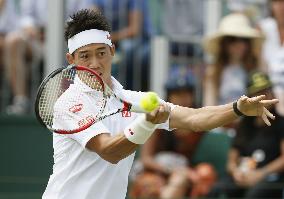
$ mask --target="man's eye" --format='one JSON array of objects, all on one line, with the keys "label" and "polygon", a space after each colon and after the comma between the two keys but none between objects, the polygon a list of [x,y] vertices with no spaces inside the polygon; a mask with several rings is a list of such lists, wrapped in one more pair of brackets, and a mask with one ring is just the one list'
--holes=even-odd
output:
[{"label": "man's eye", "polygon": [[101,56],[103,56],[107,53],[103,52],[100,52],[99,55]]},{"label": "man's eye", "polygon": [[88,58],[88,55],[86,54],[82,54],[84,55],[80,55],[80,59],[81,58],[85,59]]}]

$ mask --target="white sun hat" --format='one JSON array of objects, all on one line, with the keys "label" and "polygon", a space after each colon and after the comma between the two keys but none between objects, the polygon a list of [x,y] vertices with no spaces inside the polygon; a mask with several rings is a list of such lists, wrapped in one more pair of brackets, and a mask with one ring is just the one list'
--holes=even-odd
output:
[{"label": "white sun hat", "polygon": [[208,53],[216,56],[219,50],[219,43],[221,39],[225,36],[231,36],[245,38],[251,38],[253,42],[253,50],[257,52],[258,51],[260,50],[262,42],[263,42],[264,38],[263,34],[258,30],[252,27],[249,20],[244,14],[238,13],[233,13],[223,17],[219,24],[218,30],[214,33],[205,37],[204,42],[204,48]]}]

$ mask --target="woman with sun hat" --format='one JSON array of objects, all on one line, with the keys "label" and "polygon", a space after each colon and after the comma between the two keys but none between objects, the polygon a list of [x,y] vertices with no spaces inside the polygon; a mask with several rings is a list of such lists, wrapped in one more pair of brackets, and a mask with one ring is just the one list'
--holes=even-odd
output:
[{"label": "woman with sun hat", "polygon": [[204,87],[204,105],[215,105],[224,103],[238,99],[241,96],[245,94],[245,84],[248,72],[258,67],[260,62],[258,56],[264,37],[262,35],[258,30],[251,27],[249,19],[244,14],[238,13],[234,13],[226,16],[221,19],[218,29],[215,33],[207,36],[204,41],[204,48],[208,54],[212,55],[213,60],[213,64],[208,66],[206,69]]}]

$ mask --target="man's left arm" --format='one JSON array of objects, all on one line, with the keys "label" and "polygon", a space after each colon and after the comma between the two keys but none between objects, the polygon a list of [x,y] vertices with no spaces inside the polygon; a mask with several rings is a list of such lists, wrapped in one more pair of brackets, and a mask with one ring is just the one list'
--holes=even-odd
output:
[{"label": "man's left arm", "polygon": [[[233,103],[217,106],[209,106],[197,109],[188,108],[179,106],[175,107],[171,112],[170,117],[170,128],[188,129],[196,132],[201,131],[206,131],[229,123],[238,118],[236,111],[233,107]],[[261,116],[264,121],[267,125],[271,125],[268,118],[274,119],[275,117],[265,108],[271,105],[278,103],[278,99],[266,100],[264,95],[249,98],[246,96],[242,96],[237,102],[236,107],[238,112],[244,115],[249,116]]]}]

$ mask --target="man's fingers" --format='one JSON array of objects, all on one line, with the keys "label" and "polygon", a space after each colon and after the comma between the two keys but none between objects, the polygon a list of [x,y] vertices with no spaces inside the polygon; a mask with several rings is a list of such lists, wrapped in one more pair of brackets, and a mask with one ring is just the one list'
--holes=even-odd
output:
[{"label": "man's fingers", "polygon": [[271,124],[267,117],[265,113],[263,113],[262,116],[263,121],[269,126],[271,126]]},{"label": "man's fingers", "polygon": [[165,106],[165,110],[166,112],[170,112],[171,110],[171,109],[170,105],[167,104],[163,105]]},{"label": "man's fingers", "polygon": [[276,104],[280,101],[277,99],[274,99],[270,100],[262,100],[259,102],[265,106],[275,104]]},{"label": "man's fingers", "polygon": [[167,120],[167,119],[169,115],[169,108],[168,110],[167,106],[161,105],[159,111],[157,115],[159,122],[165,122],[163,121]]},{"label": "man's fingers", "polygon": [[275,119],[275,116],[266,108],[279,102],[279,100],[277,99],[265,100],[266,96],[264,95],[260,95],[258,96],[257,96],[249,98],[246,96],[241,96],[240,100],[239,98],[240,106],[240,110],[244,110],[244,112],[243,113],[249,116],[261,116],[264,122],[269,126],[271,126],[269,119]]},{"label": "man's fingers", "polygon": [[243,102],[247,100],[248,98],[248,97],[244,95],[242,96],[241,96],[240,100]]},{"label": "man's fingers", "polygon": [[159,108],[159,112],[161,113],[165,112],[165,108],[164,105],[160,105]]},{"label": "man's fingers", "polygon": [[264,114],[270,118],[273,119],[275,119],[275,116],[268,110],[264,107],[263,106],[264,110]]},{"label": "man's fingers", "polygon": [[156,117],[159,111],[160,107],[157,108],[149,113],[148,114],[152,117]]},{"label": "man's fingers", "polygon": [[151,112],[147,114],[148,118],[147,120],[152,122],[153,123],[162,123],[166,121],[168,119],[170,111],[170,108],[166,105],[160,104],[158,108]]},{"label": "man's fingers", "polygon": [[261,100],[265,99],[266,96],[264,95],[260,95],[258,96],[254,96],[256,97],[249,98],[249,102],[253,102],[252,103],[261,101]]}]

